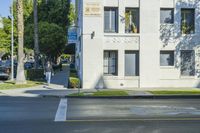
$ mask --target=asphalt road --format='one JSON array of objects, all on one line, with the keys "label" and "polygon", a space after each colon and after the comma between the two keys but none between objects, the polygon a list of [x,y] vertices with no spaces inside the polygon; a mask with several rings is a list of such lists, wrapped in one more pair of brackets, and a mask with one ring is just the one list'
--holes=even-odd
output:
[{"label": "asphalt road", "polygon": [[178,119],[182,119],[180,120],[189,119],[199,119],[200,121],[200,99],[68,99],[68,105],[67,120],[92,120],[96,121],[103,120],[122,120],[149,119],[158,119],[162,120],[171,119],[169,120]]},{"label": "asphalt road", "polygon": [[[60,101],[60,99],[52,98],[32,98],[6,97],[0,96],[0,133],[171,133],[200,133],[200,120],[193,118],[194,115],[198,117],[198,110],[200,106],[198,99],[188,100],[99,100],[95,99],[91,100],[75,99],[77,100],[68,99],[68,106],[67,117],[68,121],[62,122],[54,122],[55,115]],[[157,117],[153,121],[151,116],[149,120],[141,119],[134,120],[132,113],[138,112],[138,110],[132,110],[133,105],[139,107],[139,113],[144,106],[149,105],[148,107],[153,104],[155,106],[149,111],[151,111],[161,105],[161,109],[157,109],[157,111],[161,111],[160,115],[163,113],[162,110],[167,108],[169,106],[184,107],[179,109],[187,108],[191,111],[186,110],[183,113],[192,111],[193,113],[184,114],[187,118],[191,118],[190,120],[186,119],[180,115],[173,117],[173,120],[167,120],[165,115],[162,120]],[[100,106],[103,110],[101,114],[105,114],[106,118],[104,119],[100,119],[100,115],[95,118],[94,115]],[[106,114],[113,111],[114,107],[117,113],[113,113],[109,118]],[[175,112],[176,108],[172,108],[172,110],[168,109],[167,113]],[[122,114],[114,120],[116,114]],[[81,117],[74,117],[75,114]],[[103,109],[106,107],[111,107],[107,109]],[[86,110],[88,110],[88,114],[86,114]],[[146,113],[142,113],[142,115],[146,115]],[[181,121],[177,119],[181,117]],[[95,108],[91,109],[93,105]],[[76,109],[80,109],[78,112]],[[195,112],[196,110],[196,114],[192,114]],[[130,117],[132,119],[126,119]],[[84,113],[85,117],[82,116]],[[127,107],[124,109],[125,105]]]}]

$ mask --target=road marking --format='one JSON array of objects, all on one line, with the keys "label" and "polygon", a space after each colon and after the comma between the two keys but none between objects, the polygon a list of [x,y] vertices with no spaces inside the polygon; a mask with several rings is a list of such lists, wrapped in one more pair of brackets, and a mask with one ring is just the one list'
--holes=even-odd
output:
[{"label": "road marking", "polygon": [[55,120],[53,121],[57,122],[61,122],[66,121],[67,109],[67,99],[63,99],[65,98],[61,99],[56,113]]},{"label": "road marking", "polygon": [[125,121],[200,121],[200,118],[157,118],[159,119],[153,118],[148,118],[150,119],[146,118],[143,119],[142,117],[141,119],[139,118],[134,118],[136,119],[132,118],[134,119],[100,119],[96,120],[98,119],[91,120],[93,119],[87,120],[82,119],[84,120],[66,120],[66,122],[110,122]]}]

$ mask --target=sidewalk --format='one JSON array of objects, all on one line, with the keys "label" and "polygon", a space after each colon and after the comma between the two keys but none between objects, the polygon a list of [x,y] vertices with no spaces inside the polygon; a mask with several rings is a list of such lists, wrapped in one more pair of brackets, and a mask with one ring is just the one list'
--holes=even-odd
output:
[{"label": "sidewalk", "polygon": [[[29,88],[12,89],[8,90],[0,90],[0,96],[4,96],[19,97],[55,97],[65,97],[70,94],[74,93],[78,93],[78,89],[67,89],[68,82],[69,70],[69,66],[67,65],[63,65],[63,71],[57,71],[53,77],[52,78],[50,86],[48,86],[42,85]],[[98,91],[94,89],[90,89],[88,90],[81,90],[81,92],[91,92]]]},{"label": "sidewalk", "polygon": [[[0,96],[4,96],[19,97],[56,97],[58,98],[67,97],[69,94],[78,93],[78,89],[68,89],[63,87],[59,85],[51,84],[53,85],[47,86],[49,87],[44,87],[44,85],[37,86],[35,87],[19,89],[1,90],[0,91]],[[148,92],[144,91],[134,91],[127,90],[129,96],[152,96],[152,94]],[[80,89],[80,92],[87,93],[92,93],[97,91],[99,90],[93,89]],[[113,89],[108,89],[108,91],[111,90]]]},{"label": "sidewalk", "polygon": [[51,83],[51,88],[63,88],[61,89],[66,88],[67,88],[68,84],[69,70],[69,68],[70,70],[69,65],[63,65],[62,70],[63,71],[59,71],[55,72],[55,74],[56,75],[52,76]]},{"label": "sidewalk", "polygon": [[0,90],[0,96],[5,96],[28,97],[36,97],[45,95],[49,96],[47,95],[61,96],[59,97],[66,96],[68,94],[74,93],[76,91],[72,90],[67,90],[68,79],[69,71],[69,66],[67,65],[63,65],[63,71],[59,71],[55,73],[56,74],[52,77],[51,84],[51,85],[47,87],[44,85],[37,86],[29,88],[18,89],[4,90]]},{"label": "sidewalk", "polygon": [[[62,98],[66,97],[71,98],[92,98],[97,98],[116,99],[195,99],[193,98],[199,99],[200,97],[200,95],[157,95],[151,94],[151,93],[144,90],[136,91],[138,90],[124,90],[127,91],[129,95],[127,96],[87,96],[68,96],[69,94],[78,93],[78,89],[67,89],[63,87],[64,88],[56,88],[55,85],[52,85],[48,87],[40,86],[30,88],[18,89],[4,90],[0,90],[0,96],[20,97],[45,97]],[[93,89],[81,89],[80,92],[83,93],[92,93],[97,91],[99,90]],[[113,89],[109,89],[107,91],[111,90]],[[105,89],[104,91],[106,91]]]}]

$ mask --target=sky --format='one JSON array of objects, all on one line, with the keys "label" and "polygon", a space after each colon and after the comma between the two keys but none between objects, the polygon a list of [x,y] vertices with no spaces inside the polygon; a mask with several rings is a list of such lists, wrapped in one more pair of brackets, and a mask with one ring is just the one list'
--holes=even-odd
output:
[{"label": "sky", "polygon": [[9,16],[10,15],[10,11],[11,1],[13,0],[0,0],[0,16],[5,17]]}]

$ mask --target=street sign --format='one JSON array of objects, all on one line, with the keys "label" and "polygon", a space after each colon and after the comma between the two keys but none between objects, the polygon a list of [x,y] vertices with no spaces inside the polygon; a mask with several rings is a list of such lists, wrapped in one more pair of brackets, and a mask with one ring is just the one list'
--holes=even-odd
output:
[{"label": "street sign", "polygon": [[72,43],[76,43],[77,41],[77,27],[72,27],[74,26],[68,28],[68,44]]}]

